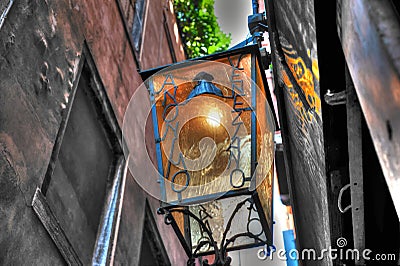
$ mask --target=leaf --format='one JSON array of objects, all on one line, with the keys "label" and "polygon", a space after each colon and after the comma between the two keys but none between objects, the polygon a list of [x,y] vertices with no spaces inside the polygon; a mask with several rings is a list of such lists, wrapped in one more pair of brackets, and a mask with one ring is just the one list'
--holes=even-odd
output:
[{"label": "leaf", "polygon": [[214,11],[214,0],[199,0],[195,1],[191,0],[174,0],[174,7],[179,27],[181,31],[183,42],[186,43],[186,50],[189,58],[199,57],[204,55],[222,51],[227,49],[231,42],[231,35],[223,32],[219,26]]}]

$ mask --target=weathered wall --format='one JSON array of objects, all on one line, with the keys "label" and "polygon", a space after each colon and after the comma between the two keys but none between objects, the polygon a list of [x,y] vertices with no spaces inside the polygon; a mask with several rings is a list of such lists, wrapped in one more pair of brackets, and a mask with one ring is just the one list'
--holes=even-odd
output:
[{"label": "weathered wall", "polygon": [[[41,186],[46,172],[66,104],[70,96],[72,85],[78,77],[77,71],[84,40],[86,41],[117,118],[121,126],[125,109],[131,95],[142,81],[136,70],[135,60],[116,0],[100,2],[94,0],[76,1],[21,0],[15,2],[0,32],[0,218],[0,264],[56,265],[62,263],[62,258],[30,206],[36,188]],[[116,257],[116,263],[133,265],[137,264],[140,246],[145,195],[130,175],[127,179]],[[169,48],[157,41],[161,34],[153,29],[146,32],[146,36],[154,36],[154,42],[147,41],[145,54],[160,51],[156,57],[147,57],[144,66],[154,66],[163,63],[171,63]],[[170,259],[173,265],[185,265],[185,255],[170,227],[164,225],[160,232],[168,248],[174,249]],[[150,1],[152,13],[157,11],[166,1]],[[175,49],[179,61],[184,58],[183,52],[175,40]],[[156,14],[147,18],[156,25],[162,20],[155,21]],[[157,218],[161,227],[162,217]]]},{"label": "weathered wall", "polygon": [[[287,158],[291,167],[290,186],[290,192],[293,205],[297,239],[301,249],[312,248],[319,254],[322,249],[329,247],[330,243],[330,232],[325,167],[325,162],[321,108],[318,62],[315,26],[314,1],[272,1],[267,1],[271,22],[270,33],[273,51],[275,74],[277,78],[277,93],[279,97],[280,114],[284,145],[286,146]],[[331,261],[325,256],[324,261],[304,261],[305,265],[331,265]]]},{"label": "weathered wall", "polygon": [[346,61],[348,65],[366,121],[370,130],[374,145],[376,151],[399,218],[400,218],[400,179],[399,175],[400,167],[400,132],[400,119],[399,115],[400,101],[400,75],[399,46],[400,26],[398,22],[398,12],[391,1],[372,1],[338,1],[338,31]]},{"label": "weathered wall", "polygon": [[166,50],[165,47],[168,47],[167,37],[164,33],[163,22],[164,21],[163,12],[165,13],[166,20],[174,23],[168,24],[169,31],[172,33],[172,41],[178,44],[174,50],[178,61],[184,60],[183,46],[179,37],[178,28],[176,23],[176,19],[172,12],[172,2],[162,0],[162,6],[156,1],[149,1],[149,6],[147,18],[146,32],[143,37],[143,41],[146,45],[143,46],[141,68],[143,70],[160,66],[170,64],[172,60],[170,54],[166,54]]}]

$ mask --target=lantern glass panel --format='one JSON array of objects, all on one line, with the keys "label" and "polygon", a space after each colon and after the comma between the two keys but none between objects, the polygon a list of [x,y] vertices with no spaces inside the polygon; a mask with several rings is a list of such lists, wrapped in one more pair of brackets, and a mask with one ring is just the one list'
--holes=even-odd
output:
[{"label": "lantern glass panel", "polygon": [[[250,188],[251,170],[251,151],[252,147],[251,126],[251,83],[248,77],[251,73],[251,54],[241,56],[237,55],[229,59],[225,58],[218,60],[226,66],[221,68],[221,64],[198,64],[168,71],[154,76],[151,81],[153,86],[160,141],[163,177],[169,181],[165,186],[166,202],[171,203],[181,204],[188,200],[193,200],[199,202],[206,201],[204,196],[221,194],[233,190],[246,189]],[[192,79],[201,72],[212,73],[214,80],[210,82],[222,92],[222,97],[211,94],[204,94],[188,99],[190,94],[199,82]],[[241,111],[233,112],[234,108],[238,109],[239,101]],[[191,117],[191,114],[199,114],[195,117]],[[232,63],[238,67],[233,68]],[[248,78],[243,78],[245,74]]]},{"label": "lantern glass panel", "polygon": [[[225,247],[226,251],[252,246],[263,245],[266,238],[256,207],[249,196],[241,196],[237,197],[222,199],[199,205],[189,207],[189,210],[199,218],[212,234],[213,240],[216,242],[218,249]],[[190,225],[192,248],[192,252],[199,248],[198,255],[210,254],[214,251],[214,247],[209,242],[210,238],[205,229],[194,219],[190,217]],[[247,232],[259,238],[255,239],[248,236]],[[228,228],[224,242],[224,232]],[[244,234],[241,236],[238,234]]]},{"label": "lantern glass panel", "polygon": [[272,187],[273,183],[274,163],[273,161],[274,157],[274,124],[272,114],[269,109],[269,106],[265,100],[268,87],[264,87],[264,82],[263,82],[258,62],[258,60],[256,65],[257,77],[257,84],[260,89],[256,91],[257,95],[256,115],[257,119],[257,159],[258,165],[256,175],[256,190],[269,228],[272,228],[272,200],[273,194]]}]

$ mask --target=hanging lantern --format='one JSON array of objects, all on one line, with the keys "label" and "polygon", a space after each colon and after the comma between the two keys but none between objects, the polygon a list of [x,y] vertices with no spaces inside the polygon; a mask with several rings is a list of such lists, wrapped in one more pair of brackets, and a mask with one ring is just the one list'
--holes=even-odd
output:
[{"label": "hanging lantern", "polygon": [[189,265],[197,257],[214,254],[214,265],[230,264],[229,251],[265,245],[272,245],[272,201],[275,117],[269,107],[272,103],[257,44],[245,47],[141,73],[147,79],[145,83],[150,94],[151,112],[155,139],[158,175],[158,182],[162,204],[157,213],[165,216],[165,222],[173,227],[189,258]]}]

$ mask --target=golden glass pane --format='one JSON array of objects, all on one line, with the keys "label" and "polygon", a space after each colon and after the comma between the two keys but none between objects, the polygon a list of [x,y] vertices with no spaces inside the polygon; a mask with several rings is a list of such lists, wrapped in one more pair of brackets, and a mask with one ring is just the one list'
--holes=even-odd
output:
[{"label": "golden glass pane", "polygon": [[273,192],[272,188],[273,180],[273,175],[274,169],[272,166],[268,174],[263,180],[256,190],[261,203],[262,208],[263,209],[259,211],[263,211],[268,225],[271,230],[272,226],[272,202]]},{"label": "golden glass pane", "polygon": [[275,127],[274,122],[270,108],[266,100],[266,92],[269,88],[264,86],[258,60],[256,65],[257,75],[257,84],[260,90],[257,90],[257,103],[256,107],[257,125],[257,157],[258,165],[256,175],[256,184],[259,197],[269,228],[272,228],[272,198],[273,196],[272,187],[274,168],[274,139]]},{"label": "golden glass pane", "polygon": [[[153,78],[153,83],[155,94],[155,101],[161,145],[164,177],[174,184],[166,184],[167,202],[178,201],[180,196],[183,199],[192,198],[229,191],[233,189],[248,188],[251,182],[246,181],[242,184],[242,172],[246,178],[251,177],[251,114],[250,110],[232,113],[232,107],[238,108],[237,102],[242,103],[239,108],[249,108],[251,97],[249,79],[244,79],[238,83],[237,70],[233,71],[233,67],[219,68],[214,71],[209,65],[204,69],[196,65],[170,72],[165,75],[158,75]],[[187,102],[187,98],[198,82],[192,82],[193,77],[204,70],[213,73],[214,80],[213,84],[220,89],[224,97],[220,97],[208,94],[195,97]],[[250,71],[251,56],[247,55],[242,57],[238,67],[246,69],[241,71],[249,75]],[[232,97],[232,87],[237,91],[242,91],[242,95],[237,95],[235,102]],[[197,116],[191,117],[186,113],[201,114]],[[230,60],[236,64],[239,56]],[[180,125],[176,124],[176,117],[179,117]],[[227,59],[221,61],[229,63]],[[191,106],[189,102],[195,102]],[[240,125],[234,124],[240,122]]]}]

